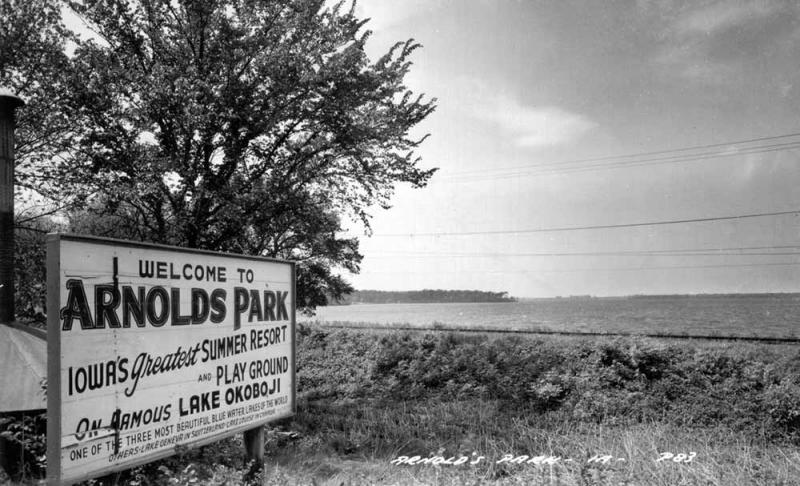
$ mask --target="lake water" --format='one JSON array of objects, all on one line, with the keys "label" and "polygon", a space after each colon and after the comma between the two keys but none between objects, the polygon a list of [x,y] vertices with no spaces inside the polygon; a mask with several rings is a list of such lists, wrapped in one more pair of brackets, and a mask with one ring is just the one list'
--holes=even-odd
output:
[{"label": "lake water", "polygon": [[361,304],[318,308],[316,317],[299,319],[305,321],[398,324],[409,324],[415,326],[429,326],[437,323],[462,326],[484,326],[493,328],[593,332],[669,333],[696,335],[721,335],[775,337],[800,336],[800,294],[763,296],[693,296],[618,298],[575,298],[527,300],[513,303],[385,304]]}]

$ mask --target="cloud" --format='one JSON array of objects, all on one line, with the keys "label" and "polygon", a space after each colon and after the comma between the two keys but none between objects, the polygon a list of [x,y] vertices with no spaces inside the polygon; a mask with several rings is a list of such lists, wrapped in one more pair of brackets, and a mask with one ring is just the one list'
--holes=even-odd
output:
[{"label": "cloud", "polygon": [[697,8],[692,4],[660,11],[655,14],[662,22],[661,39],[663,43],[661,51],[654,59],[656,63],[666,67],[674,74],[686,79],[706,84],[719,85],[734,81],[747,72],[755,58],[785,37],[782,25],[774,23],[797,16],[797,7],[785,2],[762,0],[724,0],[705,4]]},{"label": "cloud", "polygon": [[696,44],[681,44],[665,47],[655,61],[659,64],[667,67],[676,75],[680,77],[705,84],[720,85],[731,80],[735,80],[740,66],[729,60],[725,62],[713,59],[701,46]]},{"label": "cloud", "polygon": [[404,23],[411,19],[421,15],[425,15],[440,7],[442,1],[438,0],[364,0],[356,3],[356,13],[359,18],[370,18],[365,27],[376,32],[384,32]]},{"label": "cloud", "polygon": [[[525,148],[540,148],[565,144],[577,139],[596,127],[596,123],[586,116],[555,105],[538,105],[526,104],[511,94],[503,87],[470,77],[458,77],[448,81],[446,89],[441,90],[440,103],[448,105],[462,114],[493,126],[500,136],[511,140],[515,146]],[[449,104],[449,100],[457,100],[457,104]]]},{"label": "cloud", "polygon": [[489,123],[499,129],[501,135],[510,138],[517,147],[530,148],[537,148],[564,144],[576,140],[598,125],[585,116],[557,106],[535,106],[527,105],[504,93],[493,91],[473,81],[463,94],[458,97],[462,101],[461,108],[470,116]]},{"label": "cloud", "polygon": [[746,24],[755,20],[767,17],[779,12],[782,8],[779,2],[756,0],[748,2],[733,2],[727,1],[718,3],[689,13],[679,20],[675,26],[678,33],[683,34],[703,33],[710,34]]},{"label": "cloud", "polygon": [[526,106],[507,96],[497,94],[475,113],[479,117],[491,122],[497,126],[514,140],[516,146],[526,148],[536,148],[548,146],[560,145],[577,139],[597,125],[583,115],[573,113],[556,106]]}]

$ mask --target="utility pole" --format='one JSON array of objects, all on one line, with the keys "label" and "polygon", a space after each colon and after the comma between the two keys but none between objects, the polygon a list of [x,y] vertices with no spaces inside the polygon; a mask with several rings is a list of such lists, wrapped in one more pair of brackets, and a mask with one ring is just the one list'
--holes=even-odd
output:
[{"label": "utility pole", "polygon": [[15,320],[14,301],[14,147],[15,109],[25,104],[22,100],[5,89],[0,88],[0,324],[9,324]]}]

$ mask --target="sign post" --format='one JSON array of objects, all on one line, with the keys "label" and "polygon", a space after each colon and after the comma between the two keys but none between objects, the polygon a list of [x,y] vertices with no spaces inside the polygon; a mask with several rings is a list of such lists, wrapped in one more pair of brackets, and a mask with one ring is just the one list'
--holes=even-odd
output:
[{"label": "sign post", "polygon": [[247,471],[245,479],[249,482],[257,472],[263,470],[264,460],[264,427],[258,427],[253,429],[247,430],[243,433],[243,438],[246,455],[248,462],[252,464],[249,471]]},{"label": "sign post", "polygon": [[263,424],[295,414],[295,264],[277,260],[79,236],[53,234],[48,238],[48,484],[70,484],[167,457],[180,447],[200,446],[237,433],[245,433],[249,458],[263,462]]}]

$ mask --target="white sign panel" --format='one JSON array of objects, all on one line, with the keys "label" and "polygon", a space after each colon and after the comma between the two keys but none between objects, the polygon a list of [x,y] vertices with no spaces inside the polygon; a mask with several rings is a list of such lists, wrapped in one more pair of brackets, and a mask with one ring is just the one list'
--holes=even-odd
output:
[{"label": "white sign panel", "polygon": [[295,413],[295,280],[293,263],[275,260],[69,235],[50,235],[48,245],[48,476],[51,484],[68,484],[172,455],[178,446],[202,445]]}]

